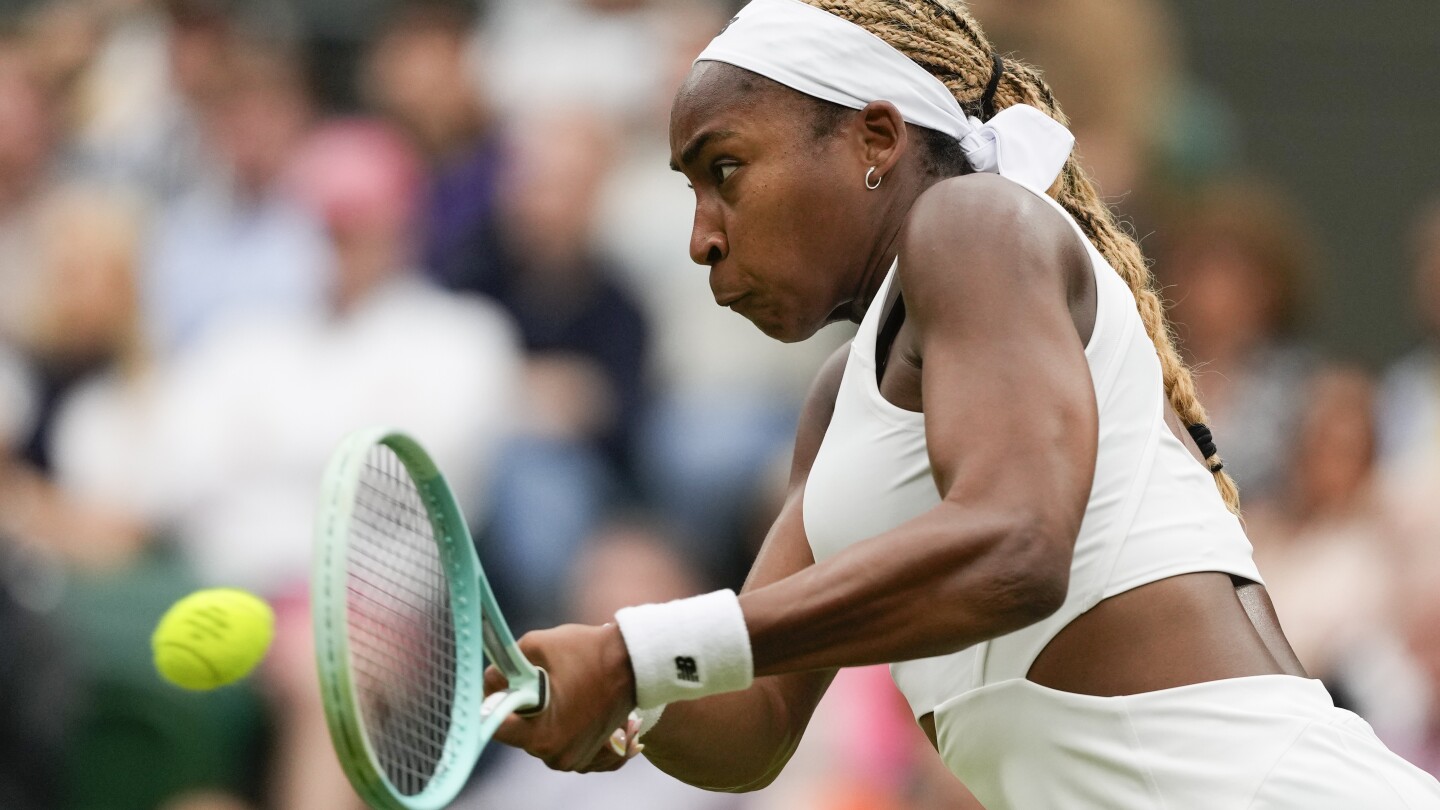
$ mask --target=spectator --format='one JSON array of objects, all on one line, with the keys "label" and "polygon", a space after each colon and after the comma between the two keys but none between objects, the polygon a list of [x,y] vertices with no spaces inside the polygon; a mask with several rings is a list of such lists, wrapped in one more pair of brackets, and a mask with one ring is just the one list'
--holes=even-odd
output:
[{"label": "spectator", "polygon": [[[54,439],[59,491],[32,480],[22,491],[30,506],[2,513],[41,516],[26,529],[43,529],[72,556],[122,572],[160,526],[169,527],[206,582],[247,586],[275,599],[281,620],[269,683],[281,719],[273,792],[276,807],[340,807],[351,795],[332,758],[304,643],[310,635],[298,584],[306,580],[313,501],[325,460],[341,433],[363,424],[390,423],[416,432],[472,492],[482,489],[475,472],[503,430],[516,374],[515,349],[506,319],[492,306],[453,298],[417,280],[409,235],[419,194],[419,164],[397,136],[365,125],[343,125],[324,133],[306,148],[291,182],[329,226],[340,265],[325,316],[255,312],[214,329],[170,363],[148,364],[138,346],[126,248],[134,249],[134,218],[92,200],[57,207],[55,232],[56,282],[65,285],[55,312],[57,342],[115,360],[112,369],[76,388],[58,409]],[[165,600],[183,594],[189,572],[164,570],[165,586],[150,582],[145,600],[125,589],[101,591],[96,598],[130,600],[107,605],[102,614],[129,616],[147,632]],[[124,684],[135,675],[132,658],[97,658],[97,668],[119,660]],[[217,739],[237,743],[245,738],[241,726]],[[146,582],[143,568],[123,583]],[[144,683],[158,684],[147,661]],[[102,722],[92,739],[109,740]]]},{"label": "spectator", "polygon": [[325,225],[336,266],[323,313],[255,313],[217,328],[183,354],[168,382],[175,465],[187,472],[172,513],[178,535],[206,580],[246,586],[269,597],[277,610],[277,636],[263,679],[281,722],[278,728],[270,800],[276,808],[357,807],[331,752],[315,679],[306,596],[313,508],[325,462],[342,434],[359,427],[383,423],[409,431],[430,448],[473,514],[500,437],[507,431],[518,384],[518,358],[510,322],[493,304],[445,293],[425,282],[417,270],[414,228],[423,190],[421,161],[401,136],[374,122],[348,121],[324,125],[301,146],[286,179],[296,198]]},{"label": "spectator", "polygon": [[511,444],[501,470],[492,535],[505,568],[522,578],[514,587],[520,624],[554,614],[559,577],[582,539],[592,532],[617,498],[630,464],[629,451],[636,421],[645,408],[648,326],[640,309],[614,279],[616,271],[591,245],[597,192],[613,150],[605,124],[591,115],[532,118],[513,129],[512,163],[504,180],[501,216],[505,237],[506,267],[493,286],[480,289],[494,295],[517,320],[526,350],[527,402],[524,433]]},{"label": "spectator", "polygon": [[[1395,717],[1389,729],[1399,751],[1432,774],[1440,774],[1440,632],[1440,603],[1434,583],[1440,574],[1440,548],[1435,527],[1440,524],[1440,452],[1440,204],[1430,204],[1417,219],[1413,233],[1413,304],[1419,317],[1423,340],[1387,370],[1381,390],[1381,444],[1386,506],[1397,527],[1403,573],[1396,601],[1400,607],[1399,629],[1405,639],[1408,667],[1391,667],[1378,677],[1376,687],[1394,693]],[[1404,688],[1412,677],[1416,683],[1413,692]]]},{"label": "spectator", "polygon": [[[544,430],[597,440],[616,462],[623,462],[633,421],[641,411],[645,395],[644,374],[648,336],[643,314],[613,278],[618,271],[594,251],[591,243],[599,185],[614,152],[610,134],[602,121],[584,114],[531,120],[516,128],[514,160],[505,182],[502,209],[508,266],[495,295],[515,315],[531,357],[531,373]],[[579,396],[557,396],[562,391]]]},{"label": "spectator", "polygon": [[331,261],[319,224],[286,194],[281,181],[291,157],[311,123],[302,74],[293,55],[253,42],[230,42],[231,60],[224,86],[201,122],[206,146],[214,161],[211,176],[163,211],[144,278],[145,317],[153,346],[165,356],[177,351],[223,317],[253,309],[297,311],[320,306]]},{"label": "spectator", "polygon": [[1284,490],[1286,448],[1296,429],[1302,399],[1297,396],[1314,363],[1312,352],[1298,338],[1314,260],[1307,234],[1296,219],[1291,204],[1278,193],[1252,181],[1234,181],[1208,187],[1168,233],[1156,266],[1157,275],[1168,289],[1177,333],[1187,360],[1196,367],[1196,378],[1222,458],[1244,492],[1248,509]]},{"label": "spectator", "polygon": [[1350,673],[1397,622],[1395,592],[1398,557],[1394,527],[1377,490],[1374,384],[1369,375],[1358,369],[1338,367],[1317,372],[1294,396],[1304,405],[1295,432],[1289,439],[1287,487],[1275,500],[1247,511],[1247,527],[1255,547],[1255,557],[1290,642],[1310,675],[1324,680],[1337,698],[1362,712],[1383,696],[1363,694],[1363,687],[1346,679]]},{"label": "spectator", "polygon": [[[56,189],[39,204],[37,237],[46,286],[36,331],[47,358],[88,372],[61,397],[53,424],[54,480],[22,463],[9,467],[0,483],[0,530],[31,550],[28,555],[5,554],[8,594],[33,603],[42,594],[57,608],[51,630],[70,653],[67,661],[77,694],[73,712],[65,715],[64,751],[55,759],[61,796],[54,807],[146,810],[177,794],[201,787],[238,795],[246,790],[258,749],[259,715],[253,694],[243,688],[200,699],[187,699],[155,677],[147,640],[159,611],[194,585],[188,570],[154,542],[157,533],[150,509],[157,501],[157,472],[167,468],[155,440],[153,373],[140,344],[134,278],[142,210],[126,195],[80,186]],[[53,695],[35,709],[60,714],[64,709]]]},{"label": "spectator", "polygon": [[570,621],[595,625],[611,622],[616,611],[628,605],[663,602],[702,593],[706,585],[701,573],[675,552],[676,541],[672,533],[658,523],[632,515],[604,525],[584,543],[568,567],[565,609]]},{"label": "spectator", "polygon": [[[71,563],[89,567],[124,568],[149,538],[136,488],[115,491],[102,482],[130,477],[146,466],[152,457],[144,451],[147,433],[142,424],[124,418],[111,423],[85,448],[76,448],[65,426],[68,410],[94,407],[132,417],[134,403],[144,398],[147,360],[140,342],[135,276],[145,210],[138,202],[124,194],[75,184],[48,192],[37,208],[35,235],[43,281],[41,304],[36,309],[33,333],[48,395],[31,439],[32,459],[39,453],[47,462],[15,473],[10,494],[32,507],[11,512],[11,518],[25,520],[13,531],[39,539]],[[146,492],[144,502],[153,502],[154,492]],[[49,485],[52,472],[57,486]]]},{"label": "spectator", "polygon": [[353,121],[328,124],[302,144],[286,181],[296,198],[324,224],[336,266],[322,312],[256,312],[232,319],[178,357],[167,379],[168,425],[184,480],[174,485],[171,516],[205,576],[275,593],[307,576],[313,499],[326,460],[340,436],[357,427],[385,423],[413,432],[434,453],[472,514],[478,510],[499,439],[507,434],[517,393],[518,365],[511,322],[494,305],[479,299],[451,295],[425,282],[416,268],[413,227],[423,189],[421,163],[402,137],[374,122]]},{"label": "spectator", "polygon": [[669,9],[689,2],[646,0],[500,0],[491,4],[488,22],[478,33],[477,42],[483,56],[485,87],[504,116],[582,109],[605,110],[622,122],[647,113],[665,72],[667,52],[654,46],[665,41]]},{"label": "spectator", "polygon": [[23,40],[0,32],[0,290],[0,340],[12,341],[27,349],[33,341],[33,315],[38,309],[42,275],[34,239],[36,201],[50,180],[57,135],[56,112],[28,57]]},{"label": "spectator", "polygon": [[1182,83],[1178,56],[1179,42],[1167,4],[1153,0],[1054,0],[1044,3],[1016,3],[1005,0],[974,0],[969,4],[1000,52],[1017,54],[1042,69],[1047,82],[1063,102],[1080,153],[1103,195],[1121,201],[1127,212],[1150,198],[1148,186],[1161,150],[1166,120],[1173,112]]},{"label": "spectator", "polygon": [[73,3],[40,9],[42,48],[62,54],[49,60],[49,72],[64,84],[69,119],[65,158],[68,171],[85,179],[120,185],[168,202],[199,179],[205,162],[200,125],[201,113],[217,96],[228,68],[233,22],[223,8],[210,0],[166,0],[162,3],[124,4]]},{"label": "spectator", "polygon": [[1384,378],[1382,393],[1382,450],[1386,467],[1398,491],[1435,491],[1434,487],[1440,484],[1440,201],[1425,209],[1417,219],[1413,234],[1414,263],[1411,300],[1420,321],[1422,336],[1421,343],[1393,365]]},{"label": "spectator", "polygon": [[424,216],[425,239],[423,253],[425,268],[449,288],[490,289],[501,271],[497,211],[500,177],[504,167],[503,140],[473,75],[470,42],[473,14],[456,0],[425,0],[400,7],[384,28],[370,53],[365,83],[371,103],[406,129],[421,147],[430,164],[431,186]]}]

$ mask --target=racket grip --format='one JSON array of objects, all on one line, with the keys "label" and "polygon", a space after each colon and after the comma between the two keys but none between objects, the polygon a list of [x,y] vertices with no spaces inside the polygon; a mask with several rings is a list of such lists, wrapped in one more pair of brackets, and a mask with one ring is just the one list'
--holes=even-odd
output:
[{"label": "racket grip", "polygon": [[546,711],[550,698],[550,679],[546,670],[542,667],[536,667],[538,675],[537,684],[537,704],[531,708],[515,710],[516,715],[523,717],[532,717]]}]

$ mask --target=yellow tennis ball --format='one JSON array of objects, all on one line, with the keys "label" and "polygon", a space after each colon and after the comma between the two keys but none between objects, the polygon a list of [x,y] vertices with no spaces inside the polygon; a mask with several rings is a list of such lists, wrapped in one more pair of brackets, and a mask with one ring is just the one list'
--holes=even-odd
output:
[{"label": "yellow tennis ball", "polygon": [[200,590],[179,600],[161,618],[152,637],[155,665],[161,676],[172,683],[190,690],[208,690],[242,679],[264,658],[274,634],[274,615],[268,604],[246,591],[228,588]]}]

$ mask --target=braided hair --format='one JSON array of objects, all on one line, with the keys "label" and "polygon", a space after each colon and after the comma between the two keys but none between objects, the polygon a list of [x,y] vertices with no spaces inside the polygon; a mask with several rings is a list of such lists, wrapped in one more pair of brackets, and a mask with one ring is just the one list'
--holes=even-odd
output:
[{"label": "braided hair", "polygon": [[[951,91],[968,114],[983,117],[982,100],[998,66],[991,45],[961,0],[802,0],[807,3],[864,28],[933,74]],[[1167,400],[1194,436],[1207,419],[1191,371],[1178,354],[1152,274],[1136,240],[1121,228],[1110,208],[1103,201],[1073,153],[1049,193],[1075,219],[1089,239],[1126,282],[1136,299],[1139,312],[1160,359]],[[1035,106],[1063,124],[1069,123],[1037,68],[1007,57],[990,106],[997,111],[1019,103]],[[1205,441],[1202,452],[1225,502],[1232,512],[1239,512],[1238,488],[1226,471],[1212,441]]]}]

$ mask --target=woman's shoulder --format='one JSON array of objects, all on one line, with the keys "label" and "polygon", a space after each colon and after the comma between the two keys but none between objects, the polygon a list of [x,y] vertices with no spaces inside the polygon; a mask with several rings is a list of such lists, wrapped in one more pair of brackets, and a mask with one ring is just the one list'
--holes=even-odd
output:
[{"label": "woman's shoulder", "polygon": [[1087,256],[1067,215],[1032,191],[999,175],[978,173],[949,178],[932,185],[917,198],[908,215],[899,248],[900,282],[904,290],[932,275],[953,279],[956,265],[962,263],[969,273],[1000,273],[1018,283],[1027,277],[1054,278],[1088,266]]},{"label": "woman's shoulder", "polygon": [[907,235],[963,241],[976,246],[985,243],[1002,243],[1019,239],[1051,236],[1069,238],[1073,232],[1068,218],[1056,205],[1019,183],[993,173],[973,173],[944,179],[934,184],[919,195],[907,216]]},{"label": "woman's shoulder", "polygon": [[952,204],[973,205],[1019,205],[1036,201],[1036,193],[1012,180],[995,173],[987,172],[973,172],[939,180],[923,192],[917,203],[923,200],[933,204],[944,201]]}]

